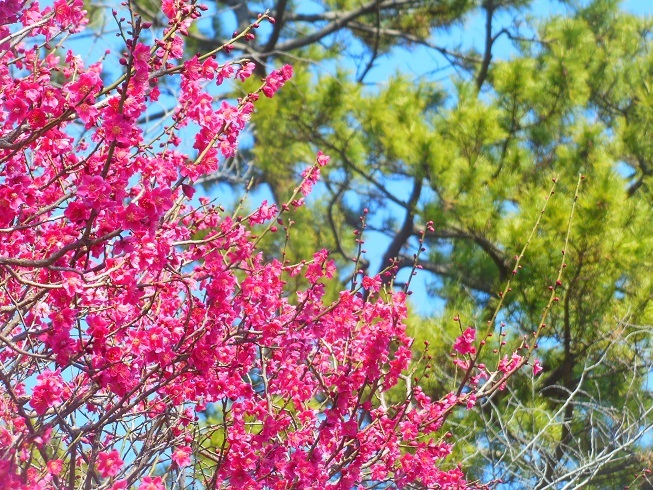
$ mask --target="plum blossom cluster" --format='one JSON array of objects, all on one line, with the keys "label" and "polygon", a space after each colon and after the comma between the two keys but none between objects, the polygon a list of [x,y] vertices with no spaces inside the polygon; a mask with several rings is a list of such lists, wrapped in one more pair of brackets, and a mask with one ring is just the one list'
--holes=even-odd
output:
[{"label": "plum blossom cluster", "polygon": [[[439,431],[454,407],[475,404],[471,390],[434,401],[408,383],[402,399],[390,403],[384,394],[400,386],[411,357],[411,339],[405,334],[405,294],[387,291],[378,277],[362,279],[367,292],[343,290],[335,301],[325,301],[325,284],[336,272],[325,250],[296,265],[268,258],[257,248],[259,224],[281,223],[291,206],[264,203],[250,215],[229,215],[207,198],[194,198],[193,181],[218,169],[221,160],[235,155],[238,139],[261,92],[269,98],[293,75],[290,66],[271,73],[256,90],[234,103],[216,102],[207,87],[227,79],[244,80],[254,72],[247,60],[219,63],[213,53],[182,60],[184,34],[204,8],[186,0],[163,0],[162,11],[170,20],[163,33],[148,45],[140,34],[150,27],[131,11],[117,21],[126,39],[120,62],[123,72],[113,83],[102,81],[102,63],[87,65],[72,52],[45,46],[63,33],[79,31],[85,24],[81,0],[58,1],[42,10],[36,2],[0,2],[0,13],[16,25],[0,26],[0,260],[0,481],[7,488],[36,489],[60,488],[163,489],[169,482],[195,480],[207,488],[350,488],[369,482],[380,485],[471,488],[458,465],[444,462],[453,447]],[[180,88],[181,97],[166,128],[152,136],[137,123],[160,97],[159,83],[167,77]],[[320,152],[288,203],[309,192],[329,158]],[[192,155],[181,152],[181,128],[196,125]],[[474,332],[467,332],[455,347],[461,353],[474,352]],[[300,274],[306,286],[290,296],[285,281]]]},{"label": "plum blossom cluster", "polygon": [[476,349],[474,345],[476,337],[476,330],[470,327],[465,330],[461,336],[459,336],[454,344],[454,349],[459,353],[464,355],[467,354],[476,354]]}]

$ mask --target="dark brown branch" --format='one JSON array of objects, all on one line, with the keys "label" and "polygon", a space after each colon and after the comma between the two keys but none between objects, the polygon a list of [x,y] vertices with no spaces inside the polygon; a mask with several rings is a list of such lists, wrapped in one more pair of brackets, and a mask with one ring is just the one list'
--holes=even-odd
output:
[{"label": "dark brown branch", "polygon": [[[463,274],[461,269],[453,264],[440,264],[418,258],[417,264],[420,269],[431,273],[438,276],[446,277],[457,280],[469,288],[488,294],[492,294],[493,288],[493,282],[487,278],[483,279]],[[403,269],[412,267],[415,260],[411,257],[400,255],[396,263],[398,269]]]},{"label": "dark brown branch", "polygon": [[358,167],[347,157],[346,148],[348,141],[355,135],[356,130],[352,131],[351,135],[347,138],[343,148],[337,146],[326,139],[320,136],[318,131],[310,125],[304,123],[298,118],[294,121],[301,124],[305,130],[305,134],[321,147],[331,150],[339,155],[346,167],[352,170],[375,187],[384,196],[392,202],[404,208],[408,209],[408,203],[403,201],[387,190],[385,186],[380,182],[363,170]]},{"label": "dark brown branch", "polygon": [[[505,280],[511,271],[503,252],[493,244],[490,240],[471,231],[466,231],[454,228],[437,229],[433,232],[426,232],[426,237],[432,239],[463,239],[472,241],[478,245],[490,258],[495,264],[499,270],[499,275],[501,280]],[[422,230],[417,228],[413,231],[413,235],[418,236],[422,233]]]},{"label": "dark brown branch", "polygon": [[378,4],[377,0],[373,0],[356,9],[346,12],[333,12],[334,16],[332,21],[322,28],[309,35],[284,42],[278,45],[276,50],[285,52],[300,48],[319,41],[325,37],[348,25],[352,21],[361,16],[374,12],[377,8],[382,9],[387,9],[399,7],[414,3],[414,0],[406,0],[384,1]]},{"label": "dark brown branch", "polygon": [[362,82],[373,66],[375,61],[378,56],[379,52],[378,52],[380,41],[380,27],[381,29],[380,20],[380,10],[378,7],[378,0],[377,1],[377,8],[375,14],[375,28],[374,45],[371,57],[362,73],[357,79],[358,84]]},{"label": "dark brown branch", "polygon": [[[383,269],[392,263],[391,262],[399,256],[401,249],[405,246],[409,239],[413,234],[415,217],[417,204],[421,195],[423,179],[417,175],[414,179],[413,188],[407,204],[407,209],[403,224],[400,229],[395,235],[385,252],[380,267]],[[384,274],[383,279],[384,284],[389,284],[393,279],[391,275],[385,276]]]},{"label": "dark brown branch", "polygon": [[[448,50],[431,42],[427,39],[424,39],[399,30],[388,28],[380,28],[378,31],[380,35],[402,39],[411,43],[424,46],[434,50],[442,54],[452,65],[462,65],[457,60],[461,60],[467,63],[482,63],[481,59],[471,57],[467,55]],[[376,28],[357,22],[351,22],[348,26],[351,30],[369,33],[376,33]]]},{"label": "dark brown branch", "polygon": [[335,221],[333,211],[336,204],[340,199],[347,186],[341,185],[338,190],[329,201],[327,208],[327,218],[333,234],[335,240],[337,251],[341,254],[343,258],[347,259],[349,258],[342,245]]},{"label": "dark brown branch", "polygon": [[237,24],[238,26],[238,30],[241,30],[249,25],[253,14],[248,7],[248,2],[244,0],[221,0],[221,3],[223,3],[230,7],[236,17]]},{"label": "dark brown branch", "polygon": [[284,17],[287,4],[287,0],[280,0],[277,5],[275,11],[275,24],[272,33],[269,38],[265,46],[264,52],[270,52],[274,50],[277,43],[279,39],[282,28],[285,21]]},{"label": "dark brown branch", "polygon": [[494,1],[492,0],[486,0],[484,7],[486,11],[485,36],[485,45],[483,59],[479,72],[476,79],[476,85],[478,90],[480,90],[487,77],[492,57],[492,50],[493,44],[496,38],[492,36],[492,21],[495,8]]}]

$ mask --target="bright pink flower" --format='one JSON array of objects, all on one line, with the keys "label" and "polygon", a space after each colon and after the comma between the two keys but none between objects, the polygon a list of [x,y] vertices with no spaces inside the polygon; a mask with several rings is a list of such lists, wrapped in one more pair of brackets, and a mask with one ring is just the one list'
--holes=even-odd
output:
[{"label": "bright pink flower", "polygon": [[264,200],[259,208],[253,213],[249,217],[249,222],[250,226],[264,223],[274,218],[279,212],[275,204],[269,205],[267,200]]},{"label": "bright pink flower", "polygon": [[367,276],[363,277],[362,282],[362,286],[368,291],[376,293],[381,289],[382,283],[380,276],[376,276],[372,277]]},{"label": "bright pink flower", "polygon": [[70,221],[72,223],[78,224],[87,220],[91,212],[91,208],[86,204],[76,201],[72,201],[74,202],[69,203],[64,213],[64,214]]},{"label": "bright pink flower", "polygon": [[172,455],[172,459],[177,466],[182,467],[188,466],[192,463],[190,457],[192,453],[192,449],[188,446],[183,446],[178,448],[174,451]]},{"label": "bright pink flower", "polygon": [[76,78],[74,82],[70,83],[63,88],[68,95],[68,100],[70,104],[74,106],[83,102],[89,103],[93,103],[97,94],[102,86],[102,81],[98,74],[93,71],[85,71]]},{"label": "bright pink flower", "polygon": [[475,394],[472,393],[472,394],[468,396],[466,404],[466,408],[468,409],[472,409],[475,406],[477,398]]},{"label": "bright pink flower", "polygon": [[262,90],[266,97],[272,97],[293,75],[293,71],[291,65],[285,65],[282,69],[273,71],[267,76],[265,80],[265,84]]},{"label": "bright pink flower", "polygon": [[239,80],[244,81],[248,78],[251,77],[256,66],[253,62],[248,62],[241,65],[236,75]]},{"label": "bright pink flower", "polygon": [[21,11],[25,3],[24,0],[5,0],[2,2],[0,2],[0,18],[3,18],[7,24],[17,22],[17,16]]},{"label": "bright pink flower", "polygon": [[536,376],[541,372],[543,371],[543,368],[539,359],[535,359],[533,362],[532,368],[533,372],[533,375]]},{"label": "bright pink flower", "polygon": [[111,193],[111,186],[99,175],[84,175],[79,182],[77,190],[77,195],[83,198],[87,202],[93,204],[103,201]]},{"label": "bright pink flower", "polygon": [[63,461],[60,459],[55,459],[57,460],[52,460],[48,461],[47,465],[48,471],[50,474],[56,476],[60,474],[62,470],[63,466]]},{"label": "bright pink flower", "polygon": [[306,196],[310,194],[312,190],[313,185],[315,185],[319,179],[320,175],[320,169],[313,166],[307,168],[302,172],[301,176],[303,180],[300,189],[303,195]]},{"label": "bright pink flower", "polygon": [[459,353],[464,355],[468,354],[472,354],[472,355],[476,353],[476,349],[474,346],[476,335],[476,330],[470,327],[465,330],[462,335],[457,338],[453,346],[455,350]]},{"label": "bright pink flower", "polygon": [[4,103],[6,111],[8,111],[7,122],[12,123],[21,121],[26,119],[29,109],[29,105],[27,101],[20,97],[11,97]]},{"label": "bright pink flower", "polygon": [[330,157],[326,155],[321,151],[318,151],[317,158],[317,162],[320,167],[323,167],[327,165],[330,159]]},{"label": "bright pink flower", "polygon": [[500,361],[498,367],[499,371],[504,373],[508,373],[512,371],[523,361],[523,357],[515,353],[513,353],[510,359],[506,356]]},{"label": "bright pink flower", "polygon": [[138,490],[164,490],[165,488],[161,477],[149,477],[147,476],[142,478],[141,483],[138,488]]},{"label": "bright pink flower", "polygon": [[217,74],[216,81],[216,85],[220,85],[227,79],[231,78],[234,74],[235,70],[232,64],[226,64],[219,69]]},{"label": "bright pink flower", "polygon": [[324,249],[313,254],[313,259],[312,263],[308,265],[305,276],[311,284],[315,284],[320,278],[325,276],[329,278],[332,277],[334,270],[334,266],[332,262],[328,260],[328,251]]},{"label": "bright pink flower", "polygon": [[108,142],[115,141],[126,145],[130,143],[133,128],[133,124],[127,120],[123,114],[112,114],[109,112],[105,118],[103,126],[105,129],[105,135]]},{"label": "bright pink flower", "polygon": [[38,415],[44,415],[48,409],[62,402],[64,393],[64,383],[59,371],[53,371],[47,370],[37,376],[37,383],[34,389],[30,403]]},{"label": "bright pink flower", "polygon": [[86,17],[85,19],[86,12],[83,7],[84,7],[83,0],[75,0],[71,2],[66,2],[66,0],[55,0],[54,4],[55,18],[55,22],[63,28],[72,32],[79,32],[87,22]]},{"label": "bright pink flower", "polygon": [[161,10],[165,16],[172,20],[177,16],[178,7],[179,3],[178,0],[162,0]]},{"label": "bright pink flower", "polygon": [[97,458],[96,467],[102,477],[112,477],[117,475],[124,463],[120,456],[120,453],[115,449],[110,452],[99,452]]},{"label": "bright pink flower", "polygon": [[132,51],[132,55],[134,60],[134,67],[137,73],[143,71],[147,71],[149,67],[150,57],[150,48],[146,45],[142,43],[137,43],[135,47]]}]

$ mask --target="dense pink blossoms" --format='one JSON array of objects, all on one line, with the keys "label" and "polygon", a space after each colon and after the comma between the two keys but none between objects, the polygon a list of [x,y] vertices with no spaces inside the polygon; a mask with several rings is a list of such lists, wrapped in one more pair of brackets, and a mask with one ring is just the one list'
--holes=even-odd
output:
[{"label": "dense pink blossoms", "polygon": [[64,390],[64,384],[59,372],[54,372],[47,370],[37,376],[37,383],[33,390],[30,404],[34,409],[37,414],[42,415],[50,408],[59,403],[63,400]]},{"label": "dense pink blossoms", "polygon": [[459,336],[454,344],[454,349],[459,353],[464,355],[467,354],[475,354],[477,349],[473,346],[476,338],[476,330],[470,327],[465,330],[461,336]]},{"label": "dense pink blossoms", "polygon": [[[468,489],[460,467],[443,461],[452,450],[439,431],[448,414],[457,407],[472,407],[484,367],[468,367],[470,389],[432,401],[416,387],[406,389],[401,382],[411,358],[411,339],[405,335],[405,296],[382,289],[379,277],[361,279],[364,290],[342,291],[335,302],[325,301],[325,283],[336,271],[325,250],[298,265],[267,258],[256,248],[260,235],[287,224],[284,213],[311,191],[329,157],[320,152],[287,204],[263,204],[251,214],[230,216],[207,198],[194,198],[193,181],[218,169],[221,160],[235,155],[238,140],[261,93],[271,98],[293,74],[289,65],[270,73],[258,89],[235,102],[215,101],[210,88],[229,78],[243,81],[254,72],[251,61],[218,62],[212,55],[182,60],[185,33],[203,9],[185,0],[163,0],[162,10],[170,22],[148,45],[140,35],[147,26],[129,12],[118,13],[129,19],[119,27],[128,38],[119,65],[124,69],[117,80],[102,82],[100,62],[87,66],[73,51],[40,49],[43,41],[54,41],[62,32],[77,32],[86,25],[81,0],[57,0],[50,8],[20,1],[0,1],[0,17],[16,24],[0,26],[0,300],[0,487],[22,489],[75,488],[164,489],[166,479],[195,479],[207,488],[352,488],[364,482],[391,482],[400,488],[414,483],[433,488]],[[159,82],[165,78],[179,87],[180,98],[165,130],[150,134],[138,122],[160,96]],[[475,353],[473,331],[467,331],[455,344],[461,354]],[[285,281],[301,273],[306,286],[289,297]],[[179,145],[191,133],[193,151],[186,155]],[[386,395],[395,386],[406,392],[400,400]],[[501,370],[514,370],[521,361],[511,358]]]}]

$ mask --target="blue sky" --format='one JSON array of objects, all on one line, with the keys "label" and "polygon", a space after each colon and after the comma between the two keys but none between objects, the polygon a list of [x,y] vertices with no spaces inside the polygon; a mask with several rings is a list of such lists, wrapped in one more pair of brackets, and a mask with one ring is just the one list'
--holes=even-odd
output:
[{"label": "blue sky", "polygon": [[[436,79],[446,80],[452,73],[442,57],[434,54],[428,47],[418,47],[411,51],[396,49],[390,55],[381,59],[370,72],[370,81],[374,83],[381,83],[394,73],[398,71],[412,74],[418,77],[428,74],[439,67],[444,69],[439,75],[435,75]],[[480,11],[476,14],[468,17],[463,26],[452,29],[449,33],[439,32],[430,40],[438,45],[451,47],[460,45],[464,48],[472,48],[481,49],[484,43],[485,27],[483,14]],[[553,15],[565,13],[569,8],[554,0],[535,0],[528,14],[524,13],[518,14],[522,19],[526,15],[543,20]],[[653,15],[653,0],[622,0],[622,8],[627,11],[639,15]],[[499,58],[509,58],[515,51],[505,36],[497,41],[495,52]],[[495,19],[495,26],[513,17],[512,13],[498,13]]]},{"label": "blue sky", "polygon": [[653,15],[653,3],[649,0],[624,0],[623,6],[626,10],[630,11],[639,15]]}]

